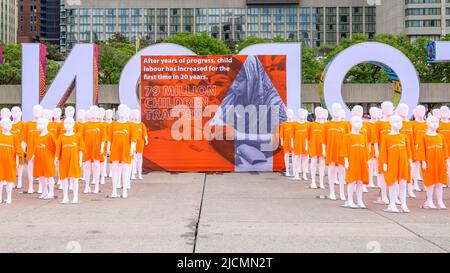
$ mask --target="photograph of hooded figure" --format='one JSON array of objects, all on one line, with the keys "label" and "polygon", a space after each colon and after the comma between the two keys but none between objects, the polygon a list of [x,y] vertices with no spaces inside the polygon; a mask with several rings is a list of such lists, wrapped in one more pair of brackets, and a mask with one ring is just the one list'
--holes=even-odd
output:
[{"label": "photograph of hooded figure", "polygon": [[[278,140],[275,136],[279,124],[286,120],[286,106],[259,59],[255,56],[248,56],[248,57],[222,102],[211,123],[211,126],[222,126],[227,125],[234,128],[235,162],[235,171],[239,172],[252,171],[273,171],[273,156],[276,149]],[[220,146],[215,148],[220,152]],[[213,141],[211,145],[216,145]]]}]

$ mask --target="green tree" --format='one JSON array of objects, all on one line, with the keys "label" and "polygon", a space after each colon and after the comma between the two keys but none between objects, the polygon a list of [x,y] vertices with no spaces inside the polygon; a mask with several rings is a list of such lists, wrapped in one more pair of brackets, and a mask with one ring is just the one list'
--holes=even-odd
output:
[{"label": "green tree", "polygon": [[199,55],[212,55],[231,54],[232,52],[222,40],[217,39],[210,36],[206,33],[193,34],[183,33],[178,33],[178,34],[170,36],[164,40],[164,42],[177,44],[185,47],[189,49],[195,53]]},{"label": "green tree", "polygon": [[118,84],[119,82],[121,73],[129,59],[134,55],[135,51],[134,47],[130,44],[126,44],[118,42],[115,42],[109,45],[102,43],[99,44],[99,84]]},{"label": "green tree", "polygon": [[116,42],[121,43],[128,43],[130,42],[128,38],[128,37],[121,33],[114,33],[112,37],[108,40],[108,43],[112,43]]},{"label": "green tree", "polygon": [[21,84],[21,47],[18,45],[11,45],[2,43],[3,47],[3,62],[0,66],[0,84],[4,85]]},{"label": "green tree", "polygon": [[251,45],[270,42],[269,41],[269,40],[264,39],[254,36],[249,36],[244,40],[238,43],[236,47],[236,52],[240,52],[241,51],[245,48]]}]

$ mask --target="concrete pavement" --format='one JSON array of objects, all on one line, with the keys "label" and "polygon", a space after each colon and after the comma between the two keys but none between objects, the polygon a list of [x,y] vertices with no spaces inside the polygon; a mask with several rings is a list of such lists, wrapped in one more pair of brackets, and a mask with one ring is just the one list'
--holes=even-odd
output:
[{"label": "concrete pavement", "polygon": [[[152,173],[145,176],[143,181],[134,182],[128,199],[107,199],[106,195],[110,193],[110,178],[99,195],[80,193],[80,205],[60,205],[61,199],[48,201],[38,200],[36,195],[24,195],[15,191],[12,205],[0,204],[0,252],[215,252],[450,252],[450,212],[446,210],[424,210],[419,207],[425,199],[425,193],[418,193],[418,198],[408,200],[412,214],[389,214],[382,211],[385,206],[372,203],[377,197],[378,190],[372,190],[364,196],[368,210],[356,210],[340,208],[342,201],[321,200],[315,197],[327,191],[306,189],[309,182],[292,181],[277,173],[243,174],[213,174],[191,173],[182,174]],[[446,190],[446,201],[450,206],[450,191]]]}]

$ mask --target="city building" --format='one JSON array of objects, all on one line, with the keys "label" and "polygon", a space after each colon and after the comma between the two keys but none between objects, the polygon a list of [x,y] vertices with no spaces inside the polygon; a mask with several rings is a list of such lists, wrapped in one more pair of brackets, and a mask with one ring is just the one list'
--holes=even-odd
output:
[{"label": "city building", "polygon": [[40,33],[40,41],[45,42],[59,46],[60,44],[60,10],[61,0],[41,0],[41,11],[40,16],[41,14]]},{"label": "city building", "polygon": [[40,16],[41,12],[40,7],[40,0],[18,0],[18,17],[19,19],[18,24],[17,39],[18,43],[26,43],[35,42],[39,41],[40,33]]},{"label": "city building", "polygon": [[18,14],[17,9],[17,0],[0,0],[0,40],[5,42],[12,43],[16,43],[17,39],[16,37],[17,31],[17,24],[18,26],[17,17]]},{"label": "city building", "polygon": [[18,43],[41,42],[46,42],[51,44],[60,45],[60,24],[61,18],[60,14],[61,0],[18,0],[18,16],[19,20],[18,27]]},{"label": "city building", "polygon": [[115,33],[122,33],[132,41],[138,36],[156,42],[179,32],[194,33],[205,32],[218,39],[239,41],[249,36],[256,36],[269,39],[279,37],[317,47],[322,45],[339,43],[343,39],[351,37],[355,34],[365,34],[371,37],[376,33],[397,34],[405,33],[413,39],[422,36],[436,39],[449,32],[450,26],[450,0],[164,0],[65,0],[65,12],[61,14],[62,43],[62,48],[70,50],[75,43],[82,42],[107,41]]}]

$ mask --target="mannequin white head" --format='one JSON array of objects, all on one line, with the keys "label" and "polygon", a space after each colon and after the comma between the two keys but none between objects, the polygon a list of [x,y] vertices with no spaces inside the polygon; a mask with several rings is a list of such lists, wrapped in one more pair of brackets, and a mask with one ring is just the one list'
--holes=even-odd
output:
[{"label": "mannequin white head", "polygon": [[106,112],[104,108],[99,108],[99,110],[98,114],[97,119],[102,122],[104,121],[105,113]]},{"label": "mannequin white head", "polygon": [[377,121],[379,118],[378,112],[379,114],[379,112],[377,107],[371,107],[369,111],[370,116],[372,121]]},{"label": "mannequin white head", "polygon": [[321,118],[323,122],[326,122],[328,120],[329,112],[327,109],[323,109],[322,115]]},{"label": "mannequin white head", "polygon": [[99,107],[94,105],[90,107],[89,111],[86,112],[86,119],[90,121],[97,121],[97,119],[99,115]]},{"label": "mannequin white head", "polygon": [[66,131],[66,135],[73,134],[73,131],[75,122],[73,118],[66,118],[64,121],[64,127]]},{"label": "mannequin white head", "polygon": [[437,118],[440,119],[441,117],[441,113],[440,109],[433,109],[432,111],[432,115]]},{"label": "mannequin white head", "polygon": [[394,107],[393,103],[389,101],[386,101],[381,104],[381,106],[382,114],[384,119],[389,119],[389,117],[393,115],[394,111]]},{"label": "mannequin white head", "polygon": [[436,132],[439,127],[439,120],[438,118],[434,116],[429,116],[426,121],[428,126],[428,133],[431,134],[436,134]]},{"label": "mannequin white head", "polygon": [[80,122],[84,122],[85,120],[85,115],[86,111],[82,109],[79,109],[77,112],[77,121]]},{"label": "mannequin white head", "polygon": [[84,120],[86,121],[93,122],[97,119],[95,119],[95,115],[93,115],[93,113],[89,110],[87,111],[85,111],[84,116]]},{"label": "mannequin white head", "polygon": [[303,123],[305,123],[307,120],[308,115],[308,111],[305,109],[302,108],[298,110],[299,117],[299,121]]},{"label": "mannequin white head", "polygon": [[35,105],[33,108],[33,116],[35,121],[37,121],[37,119],[41,118],[43,113],[43,107],[39,105]]},{"label": "mannequin white head", "polygon": [[441,114],[441,120],[445,122],[448,122],[450,117],[450,111],[449,107],[445,106],[443,106],[440,108]]},{"label": "mannequin white head", "polygon": [[287,120],[288,122],[293,121],[294,115],[294,111],[291,109],[287,109],[286,113],[287,115]]},{"label": "mannequin white head", "polygon": [[128,107],[125,104],[123,107],[119,107],[118,110],[119,121],[122,122],[124,122],[128,120],[129,115],[130,111]]},{"label": "mannequin white head", "polygon": [[138,109],[134,109],[132,110],[131,110],[130,114],[130,118],[132,122],[137,123],[141,122],[140,121],[139,117],[140,113]]},{"label": "mannequin white head", "polygon": [[69,106],[65,108],[65,118],[74,118],[75,112],[75,108],[71,106]]},{"label": "mannequin white head", "polygon": [[352,132],[355,133],[359,133],[363,125],[363,121],[361,117],[357,115],[353,116],[352,116],[350,120],[352,128]]},{"label": "mannequin white head", "polygon": [[398,133],[402,127],[403,123],[402,118],[398,115],[392,115],[389,119],[390,124],[392,129],[392,133]]},{"label": "mannequin white head", "polygon": [[340,111],[342,108],[342,106],[340,104],[336,103],[332,105],[331,110],[331,114],[334,120],[335,120],[339,119],[340,115]]},{"label": "mannequin white head", "polygon": [[345,116],[346,114],[345,110],[341,108],[339,111],[339,119],[340,121],[344,121],[345,120]]},{"label": "mannequin white head", "polygon": [[316,107],[314,112],[315,114],[315,120],[317,121],[321,120],[323,113],[324,109],[321,107]]},{"label": "mannequin white head", "polygon": [[0,112],[1,112],[0,117],[1,115],[1,119],[11,119],[11,115],[12,115],[10,110],[7,108],[2,108]]},{"label": "mannequin white head", "polygon": [[409,106],[406,104],[399,104],[396,111],[399,116],[401,117],[403,121],[407,121],[409,112]]},{"label": "mannequin white head", "polygon": [[14,121],[16,122],[20,121],[22,116],[22,112],[20,107],[19,107],[16,106],[11,109],[12,116]]},{"label": "mannequin white head", "polygon": [[363,107],[359,105],[357,105],[353,107],[351,113],[352,116],[358,116],[362,118],[364,113]]},{"label": "mannequin white head", "polygon": [[46,119],[50,122],[52,121],[53,113],[53,111],[49,109],[45,109],[44,108],[42,117]]},{"label": "mannequin white head", "polygon": [[109,109],[105,111],[105,117],[106,121],[112,121],[114,113],[113,110]]},{"label": "mannequin white head", "polygon": [[414,113],[415,120],[421,122],[425,122],[424,117],[425,119],[426,110],[424,106],[422,105],[418,105],[414,110],[413,115]]},{"label": "mannequin white head", "polygon": [[53,120],[56,122],[60,122],[62,113],[62,110],[59,108],[55,108],[53,111]]},{"label": "mannequin white head", "polygon": [[0,122],[2,129],[2,133],[8,135],[10,135],[10,132],[12,128],[12,121],[10,119],[6,118],[2,118]]},{"label": "mannequin white head", "polygon": [[37,130],[38,130],[42,133],[40,134],[47,132],[47,127],[49,122],[48,119],[42,117],[37,120]]}]

